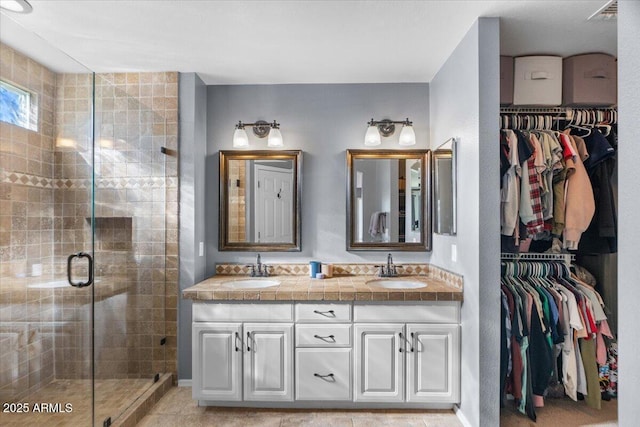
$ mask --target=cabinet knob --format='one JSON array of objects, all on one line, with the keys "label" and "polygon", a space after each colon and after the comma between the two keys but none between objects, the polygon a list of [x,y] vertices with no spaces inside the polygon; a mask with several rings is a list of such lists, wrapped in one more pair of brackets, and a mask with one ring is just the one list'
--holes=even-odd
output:
[{"label": "cabinet knob", "polygon": [[401,341],[399,347],[399,352],[403,352],[402,345],[403,336],[402,332],[399,332],[399,338]]},{"label": "cabinet knob", "polygon": [[250,347],[251,333],[249,332],[247,332],[247,351],[251,351]]}]

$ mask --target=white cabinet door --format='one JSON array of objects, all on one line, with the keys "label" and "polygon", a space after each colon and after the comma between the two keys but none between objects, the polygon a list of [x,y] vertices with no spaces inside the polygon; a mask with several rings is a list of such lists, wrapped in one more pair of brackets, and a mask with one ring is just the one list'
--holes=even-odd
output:
[{"label": "white cabinet door", "polygon": [[244,323],[244,330],[245,352],[244,357],[244,400],[259,401],[293,401],[293,323],[278,324]]},{"label": "white cabinet door", "polygon": [[192,387],[192,394],[194,399],[205,400],[215,400],[238,401],[242,399],[242,363],[241,323],[211,323],[199,322],[193,324]]},{"label": "white cabinet door", "polygon": [[403,330],[404,324],[354,324],[355,347],[354,370],[356,374],[355,389],[355,400],[365,402],[402,402],[404,398],[404,365]]},{"label": "white cabinet door", "polygon": [[407,402],[430,402],[455,403],[459,402],[460,363],[459,358],[459,339],[460,333],[458,325],[407,324]]}]

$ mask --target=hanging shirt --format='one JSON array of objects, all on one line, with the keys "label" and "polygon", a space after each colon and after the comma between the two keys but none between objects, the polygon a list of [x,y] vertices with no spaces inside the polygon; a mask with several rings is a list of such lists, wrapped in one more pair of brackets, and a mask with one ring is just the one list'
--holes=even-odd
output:
[{"label": "hanging shirt", "polygon": [[[590,223],[595,211],[595,205],[592,188],[586,171],[579,156],[573,157],[575,168],[574,172],[567,176],[565,191],[565,227],[563,233],[563,244],[566,249],[577,250],[581,235],[586,230]],[[570,137],[564,134],[560,134],[560,138],[570,146],[576,147]]]},{"label": "hanging shirt", "polygon": [[545,168],[542,154],[540,144],[534,134],[529,134],[530,141],[534,149],[534,155],[527,160],[526,177],[524,175],[521,184],[520,213],[520,218],[527,228],[527,237],[533,236],[544,231],[544,223],[542,201],[541,199],[543,190],[540,184],[540,173]]},{"label": "hanging shirt", "polygon": [[502,132],[507,139],[509,150],[509,159],[510,167],[506,172],[502,179],[501,194],[501,234],[509,236],[512,236],[518,223],[518,216],[520,189],[519,181],[521,173],[521,169],[518,154],[518,139],[515,133],[509,129]]}]

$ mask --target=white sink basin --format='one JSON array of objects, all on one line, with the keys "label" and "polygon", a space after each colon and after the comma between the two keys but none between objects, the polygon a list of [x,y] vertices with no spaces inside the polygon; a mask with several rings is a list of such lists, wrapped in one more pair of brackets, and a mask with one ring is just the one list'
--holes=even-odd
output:
[{"label": "white sink basin", "polygon": [[245,289],[264,288],[276,286],[280,284],[280,282],[276,280],[260,279],[245,279],[243,280],[239,280],[224,282],[223,285],[225,287],[237,289]]},{"label": "white sink basin", "polygon": [[388,280],[381,279],[379,280],[373,280],[366,283],[369,285],[376,286],[389,289],[414,289],[426,287],[427,285],[426,283],[418,281],[395,279]]}]

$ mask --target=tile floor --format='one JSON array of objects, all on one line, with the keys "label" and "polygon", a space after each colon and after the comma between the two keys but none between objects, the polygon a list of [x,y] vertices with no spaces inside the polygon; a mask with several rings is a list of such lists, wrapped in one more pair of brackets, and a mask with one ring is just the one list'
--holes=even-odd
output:
[{"label": "tile floor", "polygon": [[[0,427],[20,427],[33,426],[78,427],[91,425],[91,382],[87,380],[54,380],[20,402],[29,403],[31,409],[29,413],[12,414],[0,413]],[[133,402],[139,396],[153,384],[153,379],[113,379],[113,380],[96,380],[96,424],[101,426],[104,419],[110,417],[115,421]],[[58,413],[33,412],[35,403],[52,403],[71,404],[72,412]]]},{"label": "tile floor", "polygon": [[616,399],[602,402],[602,408],[599,410],[588,407],[584,401],[575,402],[567,397],[559,399],[549,398],[545,399],[545,406],[541,408],[536,408],[537,421],[535,422],[517,411],[512,401],[508,401],[505,407],[501,409],[500,423],[501,427],[551,427],[562,426],[566,427],[583,426],[613,427],[618,425],[617,418],[617,413],[618,403]]},{"label": "tile floor", "polygon": [[184,427],[205,426],[228,427],[368,427],[424,427],[428,426],[457,427],[461,425],[453,411],[383,410],[314,410],[257,409],[204,407],[198,407],[196,401],[192,400],[190,387],[175,387],[169,391],[141,421],[137,427]]}]

